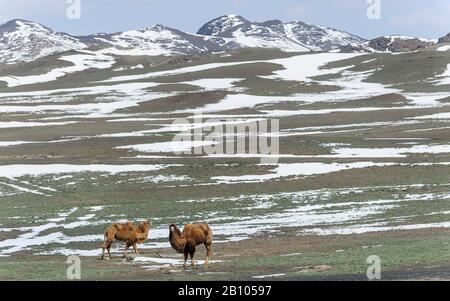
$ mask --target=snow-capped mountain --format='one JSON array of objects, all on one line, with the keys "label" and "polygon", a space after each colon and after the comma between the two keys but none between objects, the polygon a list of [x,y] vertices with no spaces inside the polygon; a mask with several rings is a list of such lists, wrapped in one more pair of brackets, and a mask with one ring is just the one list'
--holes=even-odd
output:
[{"label": "snow-capped mountain", "polygon": [[[260,23],[254,22],[237,15],[227,15],[215,19],[203,25],[195,35],[161,25],[157,25],[140,30],[134,30],[110,34],[106,33],[83,36],[74,36],[69,34],[56,32],[38,23],[16,19],[0,25],[0,64],[6,64],[32,61],[42,57],[67,51],[84,49],[119,55],[145,55],[154,56],[158,55],[189,54],[224,51],[232,49],[254,47],[278,49],[284,51],[295,52],[316,51],[327,51],[338,49],[344,52],[393,52],[412,51],[432,45],[437,41],[399,36],[386,36],[369,41],[341,30],[327,27],[312,25],[301,22],[292,22],[284,23],[278,20],[273,20]],[[445,36],[440,41],[450,41],[450,36]]]},{"label": "snow-capped mountain", "polygon": [[0,26],[0,62],[5,64],[31,61],[49,55],[73,50],[88,49],[99,49],[103,52],[119,55],[147,55],[151,56],[181,54],[189,54],[222,51],[243,47],[232,40],[220,37],[204,36],[187,33],[161,25],[157,25],[140,30],[134,30],[110,34],[97,34],[86,36],[73,36],[68,34],[56,32],[38,23],[22,20],[12,20]]},{"label": "snow-capped mountain", "polygon": [[161,25],[157,25],[141,30],[135,30],[111,34],[98,34],[91,36],[91,40],[94,40],[108,47],[107,51],[114,54],[133,55],[159,55],[182,54],[191,54],[210,51],[222,51],[238,47],[233,42],[222,38],[208,37],[190,34]]},{"label": "snow-capped mountain", "polygon": [[279,33],[284,35],[293,40],[317,51],[326,51],[339,48],[339,47],[351,44],[364,42],[366,40],[356,35],[350,34],[344,31],[332,28],[307,24],[303,22],[292,22],[284,23],[277,20],[262,23],[266,26],[268,26]]},{"label": "snow-capped mountain", "polygon": [[70,35],[63,33],[58,33],[48,28],[37,23],[16,19],[0,25],[0,63],[12,63],[20,61],[31,61],[44,56],[71,50],[77,50],[89,47],[79,39]]},{"label": "snow-capped mountain", "polygon": [[234,38],[238,44],[249,47],[268,47],[277,48],[282,50],[301,51],[309,50],[326,51],[350,44],[366,41],[359,37],[340,30],[321,26],[312,25],[301,22],[294,22],[284,23],[278,20],[273,20],[260,23],[250,21],[240,16],[232,15],[226,15],[213,20],[204,25],[198,32],[198,34],[205,35],[229,38]]}]

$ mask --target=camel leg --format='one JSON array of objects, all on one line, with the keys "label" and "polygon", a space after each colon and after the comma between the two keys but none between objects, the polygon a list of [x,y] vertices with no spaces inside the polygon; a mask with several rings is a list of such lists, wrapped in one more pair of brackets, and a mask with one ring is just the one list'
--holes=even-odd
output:
[{"label": "camel leg", "polygon": [[102,245],[102,251],[101,260],[105,259],[104,258],[105,250],[107,246],[106,243],[106,239]]},{"label": "camel leg", "polygon": [[187,264],[188,257],[188,253],[186,250],[184,253],[184,262],[183,267],[186,268]]},{"label": "camel leg", "polygon": [[111,247],[112,242],[108,240],[105,240],[102,246],[102,254],[101,259],[103,260],[104,258],[105,250],[107,250],[110,258],[111,260],[111,256],[109,250]]},{"label": "camel leg", "polygon": [[138,252],[136,243],[134,243],[133,246],[134,251],[136,255],[139,255],[139,252]]},{"label": "camel leg", "polygon": [[207,249],[206,255],[205,266],[207,267],[209,264],[211,253],[212,245],[211,241],[210,243],[205,243],[206,251]]},{"label": "camel leg", "polygon": [[128,243],[126,243],[125,248],[124,254],[124,258],[127,258],[127,252],[130,246]]},{"label": "camel leg", "polygon": [[194,267],[195,265],[194,254],[195,256],[195,248],[194,250],[190,252],[191,266]]}]

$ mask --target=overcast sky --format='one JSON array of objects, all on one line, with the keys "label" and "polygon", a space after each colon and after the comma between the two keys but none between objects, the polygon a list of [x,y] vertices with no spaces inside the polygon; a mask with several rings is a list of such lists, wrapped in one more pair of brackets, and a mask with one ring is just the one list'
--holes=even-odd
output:
[{"label": "overcast sky", "polygon": [[[219,16],[230,13],[238,14],[255,21],[263,21],[271,19],[279,19],[285,21],[299,20],[314,24],[331,26],[342,29],[366,38],[371,38],[389,34],[399,34],[432,38],[438,38],[450,32],[450,1],[445,0],[290,0],[0,0],[0,23],[16,18],[26,19],[38,22],[58,31],[62,31],[74,34],[85,34],[101,32],[114,32],[142,28],[156,24],[162,24],[190,32],[195,32],[206,22]],[[81,1],[81,20],[71,20],[67,18],[66,11],[71,1]],[[381,19],[377,20],[367,18],[367,9],[370,1],[381,1]]]}]

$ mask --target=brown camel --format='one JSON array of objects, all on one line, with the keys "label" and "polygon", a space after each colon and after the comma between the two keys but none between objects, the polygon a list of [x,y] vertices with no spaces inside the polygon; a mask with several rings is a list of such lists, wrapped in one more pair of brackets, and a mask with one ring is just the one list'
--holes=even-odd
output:
[{"label": "brown camel", "polygon": [[191,261],[191,265],[195,266],[194,256],[196,250],[196,246],[203,244],[205,245],[207,251],[205,263],[205,266],[208,266],[211,254],[213,236],[209,225],[205,224],[186,224],[182,232],[179,229],[175,224],[171,224],[169,228],[169,237],[170,243],[173,249],[180,253],[184,254],[184,266],[186,267],[188,256],[190,254]]},{"label": "brown camel", "polygon": [[111,225],[106,229],[105,234],[105,238],[104,242],[102,246],[102,255],[101,259],[104,259],[105,250],[107,250],[110,259],[112,259],[110,249],[114,241],[118,240],[125,242],[125,248],[124,257],[126,258],[128,249],[132,246],[134,250],[135,254],[139,254],[137,248],[137,244],[142,243],[147,239],[150,230],[151,224],[148,220],[143,220],[137,227],[130,222],[120,223],[115,223]]}]

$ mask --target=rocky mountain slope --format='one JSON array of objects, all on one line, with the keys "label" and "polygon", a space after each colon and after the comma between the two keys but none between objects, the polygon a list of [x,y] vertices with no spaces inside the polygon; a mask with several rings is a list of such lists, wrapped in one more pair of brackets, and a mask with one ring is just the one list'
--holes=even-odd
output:
[{"label": "rocky mountain slope", "polygon": [[419,49],[425,48],[436,43],[436,41],[432,40],[418,38],[414,37],[398,36],[383,36],[369,41],[368,46],[376,51],[387,52],[402,52],[415,51]]}]

